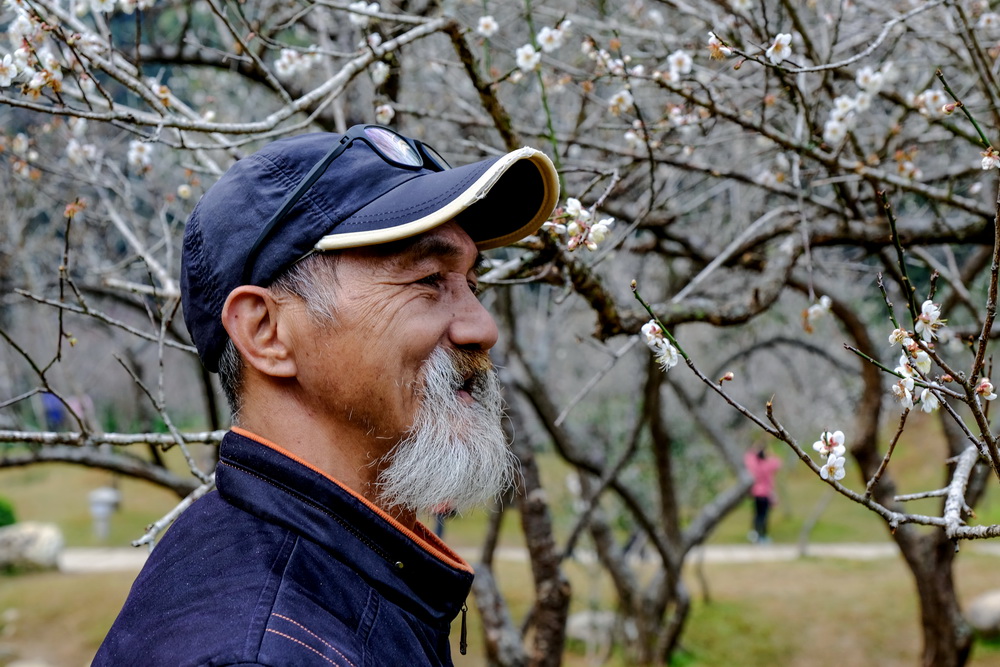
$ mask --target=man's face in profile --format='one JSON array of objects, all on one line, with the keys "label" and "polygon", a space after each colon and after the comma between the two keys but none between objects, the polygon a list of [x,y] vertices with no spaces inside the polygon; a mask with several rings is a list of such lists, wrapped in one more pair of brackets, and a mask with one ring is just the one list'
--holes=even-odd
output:
[{"label": "man's face in profile", "polygon": [[296,380],[303,385],[306,408],[335,427],[334,432],[354,433],[352,441],[367,443],[366,457],[378,470],[378,494],[384,506],[420,511],[443,503],[459,508],[490,500],[513,476],[512,461],[500,423],[503,403],[488,352],[498,338],[494,321],[476,298],[478,251],[469,236],[453,221],[417,237],[388,245],[343,251],[337,262],[336,316],[333,324],[321,325],[310,318],[303,307],[291,326],[296,357],[303,359]]}]

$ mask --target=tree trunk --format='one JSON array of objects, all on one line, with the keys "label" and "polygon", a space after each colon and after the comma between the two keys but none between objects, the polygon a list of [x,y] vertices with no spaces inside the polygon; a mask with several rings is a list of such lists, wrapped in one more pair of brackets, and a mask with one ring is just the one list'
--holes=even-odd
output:
[{"label": "tree trunk", "polygon": [[966,664],[972,648],[973,636],[972,630],[963,618],[955,590],[952,567],[955,555],[955,545],[939,531],[919,537],[915,536],[912,530],[899,530],[897,541],[913,575],[919,599],[921,628],[924,642],[921,663],[925,667],[961,667]]}]

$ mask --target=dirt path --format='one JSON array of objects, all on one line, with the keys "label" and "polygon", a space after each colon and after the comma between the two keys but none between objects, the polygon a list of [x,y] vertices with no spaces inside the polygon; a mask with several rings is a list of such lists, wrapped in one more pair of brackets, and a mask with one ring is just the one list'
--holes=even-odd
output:
[{"label": "dirt path", "polygon": [[[839,543],[835,544],[808,544],[805,554],[800,554],[797,545],[786,544],[746,545],[711,545],[695,549],[688,558],[689,562],[694,563],[700,560],[711,563],[742,563],[766,561],[792,561],[801,557],[867,560],[896,557],[899,552],[892,543]],[[103,548],[66,548],[60,558],[60,570],[69,573],[83,573],[140,570],[147,557],[146,549],[123,547]],[[524,549],[508,547],[499,549],[498,555],[500,559],[512,561],[527,561],[527,554]],[[972,551],[1000,556],[1000,544],[989,542],[967,544],[962,547]],[[478,550],[460,550],[460,554],[467,560],[474,561],[478,558]],[[582,551],[574,556],[577,560],[587,562],[593,558],[592,554]]]}]

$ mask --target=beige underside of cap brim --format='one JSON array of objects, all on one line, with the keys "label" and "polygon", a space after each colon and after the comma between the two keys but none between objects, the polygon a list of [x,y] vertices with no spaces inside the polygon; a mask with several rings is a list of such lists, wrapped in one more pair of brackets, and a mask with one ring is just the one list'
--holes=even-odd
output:
[{"label": "beige underside of cap brim", "polygon": [[502,237],[496,237],[476,244],[480,250],[501,247],[517,241],[534,232],[546,221],[558,201],[559,193],[558,175],[550,159],[544,153],[529,147],[524,147],[507,154],[496,162],[458,197],[442,208],[414,221],[384,229],[360,232],[326,235],[313,246],[316,251],[325,251],[374,245],[399,240],[420,234],[436,227],[452,219],[474,203],[486,197],[494,185],[513,164],[521,160],[530,160],[537,166],[543,182],[544,191],[542,204],[533,217],[516,230]]}]

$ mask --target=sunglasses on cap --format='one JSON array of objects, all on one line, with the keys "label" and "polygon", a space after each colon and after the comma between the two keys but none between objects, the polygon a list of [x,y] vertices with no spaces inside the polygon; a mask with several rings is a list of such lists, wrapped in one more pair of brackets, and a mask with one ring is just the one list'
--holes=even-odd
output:
[{"label": "sunglasses on cap", "polygon": [[244,284],[250,284],[254,266],[262,248],[274,230],[294,206],[325,172],[333,162],[339,156],[356,141],[363,142],[377,155],[387,163],[398,168],[417,170],[425,168],[440,171],[451,169],[450,165],[436,150],[420,141],[406,137],[384,126],[363,124],[353,126],[344,133],[338,143],[320,160],[310,170],[285,199],[266,224],[253,245],[245,260],[242,279]]}]

